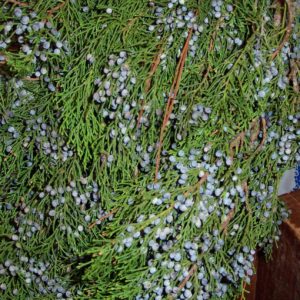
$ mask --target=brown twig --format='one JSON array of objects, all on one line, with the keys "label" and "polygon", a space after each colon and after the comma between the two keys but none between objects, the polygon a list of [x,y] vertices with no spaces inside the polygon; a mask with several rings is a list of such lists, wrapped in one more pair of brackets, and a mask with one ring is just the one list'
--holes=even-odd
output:
[{"label": "brown twig", "polygon": [[41,79],[37,77],[35,78],[27,76],[27,77],[22,78],[22,80],[33,81],[38,81]]},{"label": "brown twig", "polygon": [[274,3],[275,1],[274,5],[275,9],[274,20],[274,25],[275,27],[279,27],[282,21],[282,7],[283,1],[279,0],[275,0]]},{"label": "brown twig", "polygon": [[[233,218],[235,214],[235,208],[231,209],[223,222],[222,221],[221,227],[221,231],[224,231],[225,235],[227,234],[227,229],[230,222]],[[248,202],[248,199],[249,191],[247,182],[244,182],[243,185],[243,189],[245,193],[246,201],[246,207],[249,213],[250,211],[251,213],[251,208]]]},{"label": "brown twig", "polygon": [[286,31],[284,36],[283,39],[280,44],[277,48],[273,53],[271,57],[272,60],[274,60],[280,52],[284,46],[286,42],[288,42],[289,39],[292,32],[292,25],[294,17],[292,6],[293,6],[291,0],[286,0],[287,7],[288,13],[288,22],[286,27]]},{"label": "brown twig", "polygon": [[140,126],[141,120],[144,112],[144,108],[145,102],[143,98],[141,105],[142,103],[141,108],[142,109],[140,109],[137,121],[137,128],[141,127]]},{"label": "brown twig", "polygon": [[259,134],[259,122],[258,124],[257,120],[255,120],[251,123],[250,130],[251,134],[250,137],[250,141],[252,145],[257,139]]},{"label": "brown twig", "polygon": [[[225,20],[224,19],[223,17],[220,19],[219,19],[216,25],[216,27],[212,34],[212,37],[211,37],[208,49],[208,52],[212,52],[214,48],[216,36],[221,23]],[[204,73],[203,74],[203,80],[206,80],[209,74],[212,70],[212,68],[209,64],[208,66]]]},{"label": "brown twig", "polygon": [[[237,135],[230,143],[230,156],[232,160],[234,156],[234,150],[242,147],[245,139],[246,133],[246,131],[243,131]],[[257,139],[260,131],[260,127],[257,121],[258,120],[253,120],[250,126],[250,141],[252,145]],[[266,125],[265,118],[262,122],[263,132],[264,130],[263,144],[266,137]]]},{"label": "brown twig", "polygon": [[231,209],[225,219],[221,225],[221,231],[224,231],[225,234],[227,234],[227,229],[230,222],[233,218],[235,213],[235,209],[233,209],[235,208]]},{"label": "brown twig", "polygon": [[212,67],[209,65],[206,70],[203,74],[203,80],[206,80],[209,74],[212,70]]},{"label": "brown twig", "polygon": [[196,184],[191,187],[190,188],[184,195],[186,196],[190,193],[194,191],[199,189],[203,183],[207,180],[208,176],[208,173],[205,173]]},{"label": "brown twig", "polygon": [[230,146],[230,156],[232,160],[234,156],[234,149],[237,149],[242,147],[244,142],[245,136],[245,131],[244,131],[240,133],[231,141]]},{"label": "brown twig", "polygon": [[[191,268],[187,276],[183,279],[178,287],[178,289],[176,295],[173,296],[175,296],[181,291],[192,276],[195,272],[197,270],[197,266],[195,263]],[[169,298],[171,299],[175,298],[173,297]]]},{"label": "brown twig", "polygon": [[221,24],[224,20],[224,17],[220,18],[217,22],[215,30],[213,32],[212,36],[210,40],[209,48],[209,52],[211,52],[214,48],[215,41],[217,34],[219,30],[219,28]]},{"label": "brown twig", "polygon": [[114,209],[94,222],[89,225],[88,228],[91,229],[99,223],[100,223],[114,214],[117,210],[117,208]]},{"label": "brown twig", "polygon": [[65,5],[67,1],[65,1],[61,3],[51,9],[47,11],[47,14],[50,16],[52,16],[54,12],[58,11],[60,9]]},{"label": "brown twig", "polygon": [[290,70],[289,79],[292,81],[293,87],[294,92],[299,93],[300,89],[299,86],[297,73],[299,73],[299,68],[296,61],[295,60],[291,60],[290,65],[291,65]]},{"label": "brown twig", "polygon": [[171,114],[173,110],[174,101],[176,97],[179,90],[180,81],[182,76],[183,71],[185,62],[187,55],[189,44],[189,42],[191,38],[193,30],[193,28],[192,27],[189,31],[188,36],[185,43],[183,48],[181,54],[176,70],[169,97],[167,103],[164,117],[160,132],[159,142],[156,159],[155,180],[156,182],[157,180],[157,176],[159,171],[160,163],[160,158],[163,140],[164,138],[164,132],[168,122]]},{"label": "brown twig", "polygon": [[9,157],[13,156],[16,157],[16,155],[13,151],[12,149],[4,158],[4,159],[2,160],[7,161]]},{"label": "brown twig", "polygon": [[175,100],[178,93],[181,79],[188,50],[190,40],[192,35],[193,29],[190,29],[185,43],[183,48],[179,62],[177,66],[173,83],[171,89],[170,94],[168,99],[166,112],[164,117],[163,126],[163,132],[168,122],[173,109],[174,100]]},{"label": "brown twig", "polygon": [[244,296],[246,287],[246,281],[245,283],[244,281],[243,286],[242,294],[239,300],[245,300],[245,294]]},{"label": "brown twig", "polygon": [[15,0],[6,0],[6,3],[9,3],[23,7],[26,7],[30,5],[29,3],[22,2]]},{"label": "brown twig", "polygon": [[[158,68],[161,59],[161,55],[163,51],[163,46],[162,46],[159,51],[157,55],[155,57],[152,64],[148,77],[145,83],[145,94],[146,94],[150,91],[151,85],[152,80],[153,76]],[[139,113],[137,121],[137,128],[139,128],[144,111],[144,108],[145,104],[143,99],[142,101],[142,105],[140,110]]]},{"label": "brown twig", "polygon": [[247,182],[245,181],[242,186],[245,194],[245,198],[246,208],[248,211],[249,212],[251,212],[252,211],[248,201],[249,195],[249,190]]},{"label": "brown twig", "polygon": [[150,70],[149,75],[145,83],[145,92],[148,93],[151,87],[152,78],[156,71],[160,63],[161,57],[163,50],[163,45],[160,49],[153,62]]},{"label": "brown twig", "polygon": [[261,118],[261,126],[263,134],[263,136],[260,144],[256,151],[256,152],[260,151],[264,144],[267,137],[266,119],[265,118]]},{"label": "brown twig", "polygon": [[142,15],[141,14],[133,18],[128,20],[127,26],[126,26],[121,30],[125,33],[127,33],[131,28],[136,21],[144,15]]}]

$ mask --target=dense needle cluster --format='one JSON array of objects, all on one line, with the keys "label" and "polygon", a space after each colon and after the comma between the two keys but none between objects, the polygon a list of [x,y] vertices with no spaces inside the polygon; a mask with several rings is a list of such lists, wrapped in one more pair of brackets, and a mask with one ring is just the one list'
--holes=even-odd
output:
[{"label": "dense needle cluster", "polygon": [[278,182],[283,172],[300,160],[300,114],[299,110],[300,30],[295,15],[300,5],[293,1],[247,1],[212,0],[112,1],[108,4],[100,1],[5,1],[0,10],[0,102],[0,299],[198,299],[232,299],[241,295],[255,272],[253,263],[256,250],[269,254],[280,238],[280,224],[290,214],[277,197]]}]

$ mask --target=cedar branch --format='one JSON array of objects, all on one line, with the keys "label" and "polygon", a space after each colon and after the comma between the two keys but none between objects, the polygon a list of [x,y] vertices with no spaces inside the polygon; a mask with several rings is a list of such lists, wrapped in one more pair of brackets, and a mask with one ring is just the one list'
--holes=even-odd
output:
[{"label": "cedar branch", "polygon": [[6,3],[9,3],[23,7],[26,7],[30,5],[29,3],[22,2],[15,0],[6,0]]},{"label": "cedar branch", "polygon": [[170,94],[167,102],[166,109],[163,121],[161,128],[160,133],[159,143],[157,152],[156,161],[155,177],[155,181],[157,181],[157,177],[159,170],[162,145],[164,137],[164,132],[168,122],[171,114],[173,110],[174,101],[176,97],[179,90],[179,87],[181,78],[183,71],[184,66],[187,55],[190,40],[192,35],[193,30],[192,27],[189,31],[188,36],[185,43],[183,48],[181,54],[176,70],[175,75],[170,92]]},{"label": "cedar branch", "polygon": [[287,7],[288,13],[288,22],[286,27],[286,31],[284,36],[283,39],[280,44],[277,48],[273,53],[271,59],[274,60],[280,52],[284,46],[286,42],[288,42],[289,39],[292,32],[292,25],[294,17],[292,6],[293,6],[291,0],[286,0]]},{"label": "cedar branch", "polygon": [[47,11],[47,13],[49,16],[53,15],[53,13],[57,11],[63,7],[66,3],[68,1],[63,1],[65,2],[62,2],[56,6],[51,9]]},{"label": "cedar branch", "polygon": [[231,209],[225,219],[221,225],[221,231],[224,231],[225,234],[227,234],[227,229],[230,222],[233,218],[235,213],[235,209],[233,209],[235,208]]},{"label": "cedar branch", "polygon": [[185,194],[186,197],[189,193],[190,193],[199,189],[202,185],[207,179],[208,177],[208,173],[205,173],[196,184],[189,189]]},{"label": "cedar branch", "polygon": [[289,79],[292,81],[293,87],[294,92],[299,93],[300,89],[299,87],[298,78],[297,74],[299,73],[299,69],[296,61],[295,60],[291,60],[290,66],[290,70]]},{"label": "cedar branch", "polygon": [[245,131],[244,131],[240,133],[231,141],[230,146],[230,156],[232,160],[234,156],[234,149],[241,148],[243,144],[245,137]]},{"label": "cedar branch", "polygon": [[117,210],[117,208],[114,209],[94,222],[89,225],[88,228],[91,229],[97,225],[99,223],[100,223],[114,214]]},{"label": "cedar branch", "polygon": [[197,267],[197,266],[195,263],[191,268],[188,274],[183,280],[180,284],[179,287],[179,291],[183,288],[194,273],[196,271]]},{"label": "cedar branch", "polygon": [[[153,76],[155,73],[159,65],[161,59],[161,55],[163,51],[163,47],[161,47],[158,53],[155,57],[152,64],[149,74],[149,75],[145,83],[145,93],[147,94],[149,91],[151,87],[151,84]],[[140,109],[137,122],[137,128],[141,127],[140,126],[141,119],[143,115],[144,111],[144,106],[145,104],[143,99],[142,104],[141,109]]]},{"label": "cedar branch", "polygon": [[260,151],[264,144],[267,137],[266,119],[264,118],[262,118],[261,121],[261,125],[263,133],[262,141],[261,142],[257,150],[258,151]]},{"label": "cedar branch", "polygon": [[279,27],[282,21],[282,1],[280,0],[275,0],[274,6],[275,6],[274,22],[274,26],[277,27]]}]

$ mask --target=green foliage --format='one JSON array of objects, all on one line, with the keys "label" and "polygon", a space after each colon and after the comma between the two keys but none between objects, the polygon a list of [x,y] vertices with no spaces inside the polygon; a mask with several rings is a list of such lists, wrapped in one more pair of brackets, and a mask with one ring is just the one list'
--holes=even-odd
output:
[{"label": "green foliage", "polygon": [[[222,1],[220,17],[210,1],[186,0],[186,13],[180,1],[169,8],[169,1],[93,1],[60,1],[46,0],[25,2],[6,1],[0,12],[0,46],[3,41],[8,45],[0,48],[0,165],[0,291],[2,299],[234,299],[244,291],[244,283],[251,279],[254,249],[262,249],[269,255],[280,234],[279,226],[288,213],[277,196],[278,182],[284,171],[299,161],[299,26],[294,19],[295,7],[291,0],[281,7],[275,7],[269,0]],[[22,14],[31,17],[20,34],[16,31],[25,21],[17,16],[16,8],[22,8]],[[169,95],[180,71],[179,90],[175,95]],[[276,25],[273,18],[277,10],[281,11],[281,23]],[[288,36],[290,22],[294,23],[292,32]],[[103,88],[109,80],[109,89]],[[105,99],[99,101],[102,91]]]}]

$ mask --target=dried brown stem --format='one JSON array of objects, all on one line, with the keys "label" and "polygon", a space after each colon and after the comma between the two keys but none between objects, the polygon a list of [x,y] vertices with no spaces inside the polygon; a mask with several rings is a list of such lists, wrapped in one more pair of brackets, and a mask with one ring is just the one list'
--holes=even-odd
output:
[{"label": "dried brown stem", "polygon": [[[158,53],[155,57],[152,64],[149,74],[149,75],[145,83],[145,93],[147,94],[150,90],[153,76],[158,68],[161,59],[161,55],[163,51],[163,47],[161,47]],[[144,106],[145,104],[143,99],[142,104],[141,109],[140,109],[137,121],[137,128],[139,128],[144,111]]]},{"label": "dried brown stem", "polygon": [[298,76],[297,75],[299,72],[299,68],[297,62],[295,60],[291,60],[290,66],[291,64],[289,78],[292,81],[293,87],[294,92],[299,93],[300,91],[298,80]]},{"label": "dried brown stem", "polygon": [[230,222],[233,218],[235,213],[235,209],[233,209],[235,208],[231,209],[225,219],[221,225],[221,231],[224,231],[225,234],[227,234],[227,229]]},{"label": "dried brown stem", "polygon": [[212,70],[212,67],[209,65],[206,70],[203,74],[203,80],[206,80],[209,74]]},{"label": "dried brown stem", "polygon": [[277,48],[273,53],[271,59],[274,60],[280,52],[284,46],[286,42],[288,42],[289,39],[292,32],[292,25],[294,17],[293,9],[292,7],[293,5],[291,0],[286,0],[287,7],[288,13],[288,20],[286,28],[286,31],[284,36],[283,39],[280,44]]},{"label": "dried brown stem", "polygon": [[193,265],[192,266],[188,274],[182,281],[178,287],[178,289],[177,293],[179,293],[184,287],[189,280],[196,271],[197,269],[197,265],[195,264]]},{"label": "dried brown stem", "polygon": [[258,120],[254,120],[251,125],[250,127],[250,131],[253,131],[251,132],[250,141],[252,145],[257,139],[259,134],[259,125],[257,121]]},{"label": "dried brown stem", "polygon": [[30,5],[29,3],[22,2],[15,0],[6,0],[6,3],[9,3],[23,7],[26,7]]},{"label": "dried brown stem", "polygon": [[209,52],[211,52],[214,48],[215,41],[217,34],[219,30],[219,28],[221,24],[224,20],[224,17],[223,17],[219,19],[216,25],[216,27],[214,31],[210,40],[209,48]]},{"label": "dried brown stem", "polygon": [[261,118],[261,126],[263,133],[262,141],[261,142],[256,152],[259,151],[260,151],[264,144],[267,137],[266,119],[265,118]]},{"label": "dried brown stem", "polygon": [[274,3],[275,1],[274,5],[275,9],[274,20],[274,25],[275,27],[279,27],[281,25],[282,19],[282,1],[280,0],[275,0]]},{"label": "dried brown stem", "polygon": [[[221,24],[224,20],[224,18],[222,18],[217,22],[216,27],[214,31],[210,40],[208,51],[208,52],[212,52],[214,48],[216,36],[219,28]],[[203,74],[203,80],[206,80],[209,74],[212,70],[212,68],[209,64],[206,70]]]},{"label": "dried brown stem", "polygon": [[5,156],[3,160],[5,161],[9,160],[7,159],[12,156],[16,157],[16,155],[12,150],[8,153],[9,154]]},{"label": "dried brown stem", "polygon": [[246,287],[246,281],[245,283],[244,281],[243,286],[242,294],[239,300],[245,300],[245,294],[244,296]]},{"label": "dried brown stem", "polygon": [[38,81],[41,79],[37,77],[35,78],[27,76],[27,77],[22,78],[22,80],[31,81]]},{"label": "dried brown stem", "polygon": [[191,187],[190,188],[185,194],[186,197],[188,194],[193,192],[194,191],[198,190],[207,179],[208,177],[208,173],[205,173],[195,185]]},{"label": "dried brown stem", "polygon": [[169,97],[167,103],[164,117],[160,132],[159,144],[158,147],[156,159],[155,180],[156,181],[157,181],[157,177],[159,170],[160,164],[160,160],[162,145],[164,137],[164,132],[168,122],[171,114],[173,110],[174,101],[176,98],[177,94],[179,90],[180,82],[182,75],[187,54],[190,40],[192,35],[193,30],[192,27],[189,31],[188,36],[185,43],[183,48],[181,54],[176,70]]},{"label": "dried brown stem", "polygon": [[245,137],[245,131],[244,131],[240,133],[234,138],[235,139],[231,141],[230,146],[230,156],[232,160],[234,156],[234,149],[242,148]]},{"label": "dried brown stem", "polygon": [[114,209],[94,222],[89,225],[88,228],[91,229],[97,225],[99,223],[100,223],[114,214],[117,210],[117,208]]},{"label": "dried brown stem", "polygon": [[163,45],[160,49],[153,62],[150,70],[149,75],[146,81],[145,86],[145,92],[148,93],[151,87],[152,78],[156,71],[160,63],[161,57],[163,50]]},{"label": "dried brown stem", "polygon": [[[265,119],[262,119],[261,124],[261,126],[257,121],[257,120],[252,121],[251,125],[250,126],[250,141],[252,145],[257,139],[261,128],[262,127],[263,129],[263,140],[261,143],[260,147],[262,147],[262,145],[265,141],[266,137],[266,123]],[[245,139],[246,133],[246,131],[244,131],[240,133],[230,142],[230,156],[232,160],[234,157],[234,150],[236,149],[240,149],[243,145]]]},{"label": "dried brown stem", "polygon": [[49,16],[53,15],[53,13],[57,11],[63,7],[66,3],[68,1],[65,1],[61,3],[51,9],[47,11],[47,13]]},{"label": "dried brown stem", "polygon": [[247,212],[251,212],[252,211],[248,201],[249,195],[249,190],[247,182],[245,181],[243,184],[243,188],[245,195],[245,197],[246,209],[249,211]]}]

